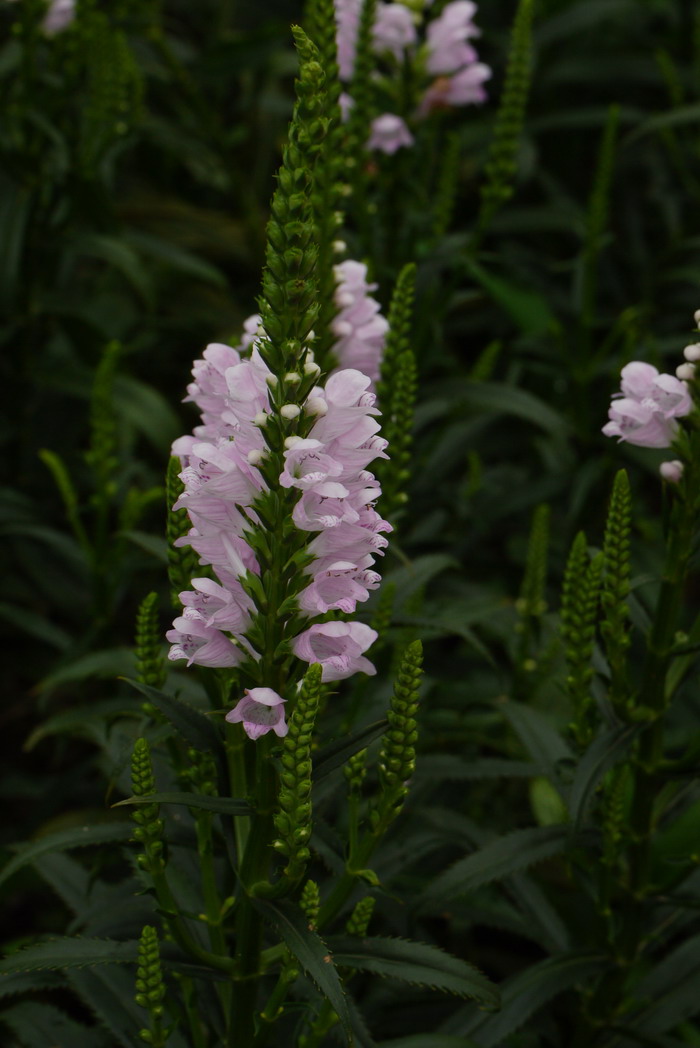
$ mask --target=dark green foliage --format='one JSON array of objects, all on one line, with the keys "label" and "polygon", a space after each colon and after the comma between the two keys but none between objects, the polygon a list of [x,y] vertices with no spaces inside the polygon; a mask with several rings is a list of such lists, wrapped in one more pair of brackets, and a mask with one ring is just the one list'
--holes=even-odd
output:
[{"label": "dark green foliage", "polygon": [[606,525],[603,549],[603,576],[601,594],[601,605],[604,612],[600,627],[610,668],[611,678],[610,702],[621,708],[626,701],[627,675],[626,664],[627,652],[630,644],[629,617],[630,562],[631,500],[627,471],[621,470],[615,478]]},{"label": "dark green foliage", "polygon": [[572,547],[563,581],[561,619],[567,666],[567,686],[573,706],[572,732],[578,744],[584,746],[591,740],[595,723],[595,710],[591,693],[591,683],[594,671],[591,662],[596,625],[601,578],[604,565],[604,555],[598,553],[592,560],[589,556],[585,535],[579,532]]},{"label": "dark green foliage", "polygon": [[160,689],[165,681],[165,662],[161,649],[162,645],[157,593],[151,592],[142,602],[138,610],[136,623],[135,650],[139,682]]},{"label": "dark green foliage", "polygon": [[416,714],[418,710],[419,692],[422,675],[423,651],[421,641],[415,641],[407,647],[400,664],[387,717],[390,727],[383,737],[378,759],[378,765],[381,789],[377,810],[373,813],[372,821],[382,822],[399,814],[408,791],[408,783],[415,769],[417,732]]},{"label": "dark green foliage", "polygon": [[167,1042],[167,1033],[162,1026],[163,1011],[162,1002],[165,995],[165,989],[160,962],[160,952],[157,932],[155,928],[147,925],[143,929],[139,943],[138,962],[136,977],[136,1003],[147,1011],[149,1020],[149,1027],[140,1031],[141,1040],[155,1048],[164,1048]]}]

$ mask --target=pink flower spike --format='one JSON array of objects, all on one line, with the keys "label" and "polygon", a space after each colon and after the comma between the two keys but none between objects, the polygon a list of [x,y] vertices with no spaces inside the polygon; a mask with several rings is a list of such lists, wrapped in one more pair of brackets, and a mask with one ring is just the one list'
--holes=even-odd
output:
[{"label": "pink flower spike", "polygon": [[394,155],[400,148],[411,146],[414,142],[414,138],[405,122],[400,116],[390,113],[384,113],[373,120],[371,124],[371,133],[366,145],[369,150],[377,150],[388,155]]},{"label": "pink flower spike", "polygon": [[286,700],[273,690],[265,687],[245,689],[245,695],[224,718],[230,723],[242,723],[247,736],[254,741],[271,730],[280,738],[287,736],[288,730],[283,705]]}]

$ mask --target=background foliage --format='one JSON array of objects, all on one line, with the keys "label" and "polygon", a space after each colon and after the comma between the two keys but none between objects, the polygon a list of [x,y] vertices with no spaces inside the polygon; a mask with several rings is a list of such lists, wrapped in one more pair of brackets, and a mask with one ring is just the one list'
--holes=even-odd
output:
[{"label": "background foliage", "polygon": [[[495,70],[486,107],[443,115],[412,154],[380,159],[382,176],[406,186],[406,220],[397,243],[388,235],[380,191],[370,237],[358,222],[355,248],[371,252],[385,308],[400,265],[415,260],[418,395],[409,498],[384,575],[394,586],[393,610],[373,604],[369,615],[392,615],[382,659],[389,668],[393,647],[420,636],[427,656],[418,762],[407,823],[398,823],[377,869],[388,891],[381,933],[417,937],[468,959],[507,989],[499,1018],[420,989],[407,1000],[364,973],[358,980],[373,1037],[409,1047],[414,1030],[441,1031],[433,1045],[561,1045],[571,1043],[571,998],[602,970],[576,909],[590,871],[576,883],[562,861],[561,803],[550,768],[570,756],[564,643],[557,637],[561,582],[570,545],[579,529],[601,547],[612,477],[626,464],[632,487],[632,620],[643,627],[656,590],[664,508],[656,471],[661,454],[606,442],[599,432],[620,365],[637,358],[670,368],[688,336],[700,284],[700,17],[682,0],[538,0],[528,65],[532,83],[522,129],[499,125],[517,160],[512,194],[486,223],[478,221],[507,64],[514,4],[492,0],[479,11],[480,54]],[[0,335],[3,390],[2,617],[5,634],[1,843],[7,847],[5,946],[9,951],[39,935],[65,933],[75,877],[105,885],[100,911],[123,870],[119,847],[35,858],[13,873],[11,844],[92,825],[96,841],[118,841],[123,823],[108,804],[124,792],[141,700],[116,678],[135,675],[134,623],[139,603],[155,590],[164,629],[171,611],[166,572],[164,469],[172,439],[193,424],[182,398],[192,360],[209,341],[235,341],[258,293],[267,209],[292,103],[293,53],[288,25],[303,18],[299,3],[269,0],[264,6],[220,0],[83,3],[78,29],[46,41],[35,33],[38,0],[0,5],[0,154]],[[633,1033],[607,1034],[609,1044],[700,1044],[690,977],[698,955],[672,929],[663,959],[639,990]],[[363,682],[328,714],[338,735],[376,719],[386,694]],[[504,856],[507,891],[489,886],[499,856],[488,860],[489,875],[452,864],[499,834],[524,833]],[[690,878],[698,827],[697,791],[692,782],[676,802],[685,819],[667,846]],[[426,228],[426,197],[449,147],[456,192],[440,197],[452,221]],[[696,688],[681,692],[670,730],[676,748],[699,731]],[[531,879],[508,865],[514,850],[542,861]],[[94,914],[78,918],[72,930],[115,936]],[[505,697],[528,703],[529,722],[503,715]],[[8,1025],[19,1044],[30,1043],[20,1005]],[[114,985],[130,998],[134,978],[115,965]],[[200,686],[173,670],[170,679],[186,698]],[[332,813],[340,776],[320,796],[320,808]],[[71,975],[74,986],[104,977],[97,968]],[[616,783],[608,803],[624,810],[625,783]],[[69,1015],[91,1021],[73,1002]],[[696,933],[692,908],[684,934]],[[51,1010],[56,997],[33,996]],[[412,904],[391,904],[392,891]],[[698,903],[694,881],[683,888]]]}]

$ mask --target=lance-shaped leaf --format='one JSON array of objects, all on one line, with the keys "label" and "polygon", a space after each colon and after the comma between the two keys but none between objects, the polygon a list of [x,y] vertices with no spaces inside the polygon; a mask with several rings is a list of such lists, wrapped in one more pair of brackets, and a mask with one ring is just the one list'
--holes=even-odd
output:
[{"label": "lance-shaped leaf", "polygon": [[569,800],[569,811],[573,832],[577,832],[584,818],[599,783],[607,771],[626,754],[639,731],[639,727],[618,726],[601,735],[591,744],[583,756],[578,766],[572,783]]},{"label": "lance-shaped leaf", "polygon": [[223,763],[223,746],[221,736],[211,719],[194,707],[162,692],[148,685],[129,678],[124,678],[128,683],[139,691],[163,714],[190,745],[201,751],[214,753],[218,763]]},{"label": "lance-shaped leaf", "polygon": [[352,1043],[351,1023],[347,1004],[337,968],[326,944],[316,932],[309,930],[308,922],[301,909],[287,901],[273,901],[258,899],[253,903],[279,935],[305,972],[327,999],[338,1016],[348,1038],[348,1044]]},{"label": "lance-shaped leaf", "polygon": [[109,1048],[109,1038],[103,1031],[92,1029],[71,1018],[58,1008],[48,1003],[32,1001],[24,1001],[0,1013],[0,1022],[11,1029],[21,1045],[79,1045],[83,1048]]},{"label": "lance-shaped leaf", "polygon": [[532,1014],[559,994],[577,984],[601,975],[609,963],[606,958],[591,951],[582,951],[548,958],[529,967],[509,982],[502,990],[502,1006],[499,1014],[488,1016],[471,1011],[470,1020],[460,1027],[466,1035],[478,1034],[479,1048],[496,1048],[511,1034],[522,1026]]},{"label": "lance-shaped leaf", "polygon": [[110,963],[135,963],[138,955],[138,942],[123,942],[107,939],[61,937],[43,941],[23,949],[0,961],[0,976],[35,971],[88,967]]},{"label": "lance-shaped leaf", "polygon": [[447,1034],[429,1033],[431,1034],[416,1034],[377,1043],[377,1048],[478,1048],[475,1042],[466,1038]]},{"label": "lance-shaped leaf", "polygon": [[335,963],[339,966],[399,979],[417,985],[427,986],[460,996],[473,998],[483,1005],[499,1007],[499,993],[497,987],[477,969],[463,960],[454,957],[432,945],[395,938],[376,937],[359,939],[354,937],[334,937],[328,940],[334,954]]},{"label": "lance-shaped leaf", "polygon": [[252,809],[245,800],[184,792],[167,792],[150,794],[142,797],[132,796],[116,803],[113,807],[128,805],[136,805],[163,804],[183,805],[193,808],[235,816],[252,814]]},{"label": "lance-shaped leaf", "polygon": [[365,748],[373,741],[382,735],[388,726],[388,722],[385,718],[367,726],[349,737],[339,739],[325,747],[315,756],[313,775],[314,782],[318,782],[337,768],[343,766],[349,758]]},{"label": "lance-shaped leaf", "polygon": [[519,830],[491,841],[479,850],[456,863],[437,878],[429,887],[424,897],[427,901],[453,899],[467,894],[480,886],[522,871],[562,851],[567,843],[568,825],[557,825]]},{"label": "lance-shaped leaf", "polygon": [[571,749],[547,717],[537,710],[518,702],[508,701],[499,704],[498,709],[508,720],[532,758],[546,773],[560,793],[564,792],[561,781],[561,765],[573,759]]},{"label": "lance-shaped leaf", "polygon": [[0,997],[11,996],[48,989],[56,989],[64,986],[65,982],[62,976],[57,972],[18,972],[0,977]]},{"label": "lance-shaped leaf", "polygon": [[94,825],[82,826],[54,834],[48,835],[35,842],[22,846],[21,851],[10,860],[0,872],[0,884],[26,865],[31,863],[44,854],[88,846],[129,840],[133,833],[132,823],[126,821],[114,821]]}]

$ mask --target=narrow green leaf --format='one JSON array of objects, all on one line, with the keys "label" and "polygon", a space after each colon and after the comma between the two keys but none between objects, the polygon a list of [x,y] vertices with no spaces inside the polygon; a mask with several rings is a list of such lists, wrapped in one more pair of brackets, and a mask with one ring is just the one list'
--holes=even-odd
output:
[{"label": "narrow green leaf", "polygon": [[463,1037],[433,1033],[429,1034],[416,1034],[377,1043],[377,1048],[478,1048],[475,1042]]},{"label": "narrow green leaf", "polygon": [[554,437],[561,438],[568,434],[568,423],[562,415],[555,411],[544,401],[526,390],[500,383],[490,382],[467,382],[460,385],[458,398],[460,407],[475,412],[484,412],[512,416],[523,420],[545,431]]},{"label": "narrow green leaf", "polygon": [[240,815],[250,815],[252,810],[249,804],[244,800],[193,793],[181,792],[168,792],[164,793],[156,793],[141,797],[132,796],[116,803],[112,807],[131,805],[165,804],[184,805],[193,808],[235,816]]},{"label": "narrow green leaf", "polygon": [[532,1014],[559,994],[573,986],[600,975],[609,963],[606,958],[590,950],[548,958],[531,966],[510,981],[502,990],[502,1007],[497,1015],[488,1016],[472,1013],[473,1019],[464,1026],[464,1034],[478,1034],[479,1048],[496,1048],[511,1034],[522,1026]]},{"label": "narrow green leaf", "polygon": [[140,692],[165,715],[175,728],[192,746],[201,751],[209,751],[221,756],[223,748],[221,737],[211,719],[194,707],[145,684],[130,678],[124,678],[130,685]]},{"label": "narrow green leaf", "polygon": [[104,735],[108,720],[121,716],[133,715],[135,711],[129,709],[130,699],[114,699],[83,706],[78,706],[51,717],[33,731],[24,744],[24,749],[29,752],[43,739],[52,735],[69,734],[96,739]]},{"label": "narrow green leaf", "polygon": [[17,605],[4,602],[0,602],[0,618],[13,627],[22,631],[59,650],[65,650],[71,643],[70,634],[49,621],[42,615]]},{"label": "narrow green leaf", "polygon": [[572,825],[572,832],[577,832],[585,816],[599,783],[606,772],[626,754],[639,731],[638,727],[618,726],[597,737],[586,751],[577,767],[571,787],[569,799],[569,813]]},{"label": "narrow green leaf", "polygon": [[328,948],[316,932],[309,930],[308,921],[300,909],[287,901],[256,900],[255,905],[276,930],[292,954],[299,962],[302,968],[328,1000],[338,1016],[348,1038],[348,1043],[352,1045],[352,1034],[350,1017],[339,975]]},{"label": "narrow green leaf", "polygon": [[442,779],[452,781],[504,778],[533,778],[541,775],[541,768],[535,763],[496,758],[486,758],[471,760],[448,754],[434,754],[421,756],[416,773],[416,781],[425,778],[435,781]]},{"label": "narrow green leaf", "polygon": [[103,939],[61,937],[43,941],[25,948],[10,956],[0,960],[0,977],[22,972],[76,968],[111,963],[135,963],[138,955],[138,941],[122,942],[109,939]]},{"label": "narrow green leaf", "polygon": [[[488,272],[481,266],[471,260],[466,260],[465,265],[470,274],[511,317],[524,333],[541,335],[555,327],[557,322],[546,300],[534,292],[520,288]],[[553,415],[552,410],[547,410]]]},{"label": "narrow green leaf", "polygon": [[497,708],[508,720],[532,758],[547,774],[560,790],[561,764],[573,761],[573,755],[568,745],[552,724],[551,720],[535,709],[522,703],[509,700],[498,704]]},{"label": "narrow green leaf", "polygon": [[498,1007],[500,998],[497,987],[477,969],[465,961],[454,957],[432,945],[395,938],[373,938],[335,937],[328,940],[334,955],[335,963],[339,966],[399,979],[413,984],[427,986],[460,996],[474,998],[481,1004],[491,1007]]},{"label": "narrow green leaf", "polygon": [[487,843],[484,847],[456,863],[434,880],[425,893],[425,898],[433,901],[436,897],[442,900],[457,898],[467,894],[482,885],[498,880],[521,871],[562,851],[567,844],[568,826],[563,824],[556,826],[536,827],[516,831]]},{"label": "narrow green leaf", "polygon": [[67,1016],[64,1012],[52,1005],[41,1001],[24,1001],[0,1013],[0,1021],[12,1030],[22,1045],[51,1045],[51,1048],[68,1048],[78,1045],[82,1048],[110,1048],[109,1036],[104,1031],[86,1026]]},{"label": "narrow green leaf", "polygon": [[313,780],[317,782],[324,778],[331,772],[345,764],[348,758],[366,747],[377,738],[381,736],[388,726],[386,718],[368,725],[348,738],[339,739],[323,748],[314,759]]},{"label": "narrow green leaf", "polygon": [[32,992],[63,987],[65,982],[62,976],[55,972],[33,972],[27,973],[19,972],[12,975],[5,975],[0,978],[0,997],[12,996]]},{"label": "narrow green leaf", "polygon": [[700,976],[700,935],[696,934],[682,943],[651,970],[638,986],[638,997],[652,1002],[633,1018],[627,1020],[629,1026],[649,1035],[662,1034],[675,1028],[678,1024],[700,1012],[700,996],[698,992],[698,983]]},{"label": "narrow green leaf", "polygon": [[43,837],[36,841],[22,846],[20,851],[0,871],[0,884],[25,866],[33,862],[41,855],[76,848],[128,840],[133,834],[133,824],[129,821],[115,821],[79,827]]}]

